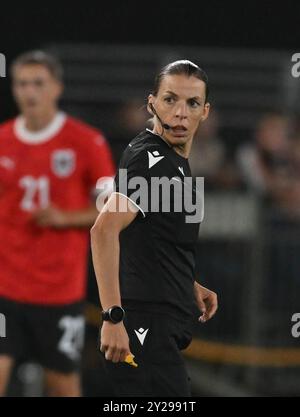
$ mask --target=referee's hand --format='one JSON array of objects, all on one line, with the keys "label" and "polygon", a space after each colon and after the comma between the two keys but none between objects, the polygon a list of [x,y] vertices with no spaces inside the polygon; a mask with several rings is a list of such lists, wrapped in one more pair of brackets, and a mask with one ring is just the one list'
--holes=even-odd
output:
[{"label": "referee's hand", "polygon": [[196,299],[197,305],[202,314],[198,319],[203,323],[207,321],[212,318],[215,314],[218,308],[218,298],[216,293],[202,286],[195,281],[194,286],[194,294]]},{"label": "referee's hand", "polygon": [[104,321],[102,326],[101,333],[101,342],[100,351],[105,354],[105,359],[116,363],[125,361],[127,355],[131,354],[129,346],[129,338],[123,322],[116,324],[106,321]]}]

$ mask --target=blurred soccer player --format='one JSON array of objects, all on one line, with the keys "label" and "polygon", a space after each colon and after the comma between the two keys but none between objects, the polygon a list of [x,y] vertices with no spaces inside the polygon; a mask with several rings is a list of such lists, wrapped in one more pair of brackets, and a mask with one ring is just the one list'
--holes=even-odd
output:
[{"label": "blurred soccer player", "polygon": [[16,360],[29,357],[38,360],[45,369],[45,378],[48,396],[77,396],[81,394],[79,368],[84,336],[83,302],[85,295],[86,261],[88,238],[86,228],[93,224],[98,212],[93,201],[93,191],[99,178],[107,177],[107,183],[103,185],[109,195],[109,185],[115,170],[108,144],[100,132],[58,110],[58,101],[63,90],[61,65],[53,56],[39,51],[33,51],[18,57],[12,66],[13,93],[20,111],[20,116],[0,126],[0,296],[0,312],[6,316],[7,337],[0,340],[0,394],[4,396],[12,367]]}]

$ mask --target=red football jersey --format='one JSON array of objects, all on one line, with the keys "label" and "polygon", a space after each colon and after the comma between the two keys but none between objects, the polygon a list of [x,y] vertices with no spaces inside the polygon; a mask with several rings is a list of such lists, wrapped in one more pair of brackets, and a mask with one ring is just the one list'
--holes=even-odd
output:
[{"label": "red football jersey", "polygon": [[115,173],[115,168],[107,142],[100,132],[60,112],[44,131],[33,133],[25,129],[23,117],[19,117],[0,126],[0,296],[21,302],[54,305],[76,302],[84,298],[86,286],[86,266],[89,230],[76,228],[60,229],[39,227],[33,220],[33,213],[40,208],[46,208],[50,203],[63,210],[79,210],[87,208],[91,202],[91,193],[98,179],[106,176],[113,177]]}]

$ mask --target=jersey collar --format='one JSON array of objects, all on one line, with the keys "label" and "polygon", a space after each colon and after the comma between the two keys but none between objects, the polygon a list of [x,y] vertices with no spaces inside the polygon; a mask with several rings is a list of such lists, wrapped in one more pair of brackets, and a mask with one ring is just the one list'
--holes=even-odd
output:
[{"label": "jersey collar", "polygon": [[35,145],[44,143],[48,141],[59,132],[62,128],[65,122],[66,118],[66,114],[63,112],[57,112],[54,118],[44,129],[34,132],[28,130],[25,126],[25,120],[23,116],[20,116],[16,118],[14,126],[14,130],[15,134],[20,141],[27,144]]},{"label": "jersey collar", "polygon": [[158,134],[153,132],[153,131],[148,128],[146,128],[146,132],[147,131],[153,135],[156,136],[162,140],[174,154],[179,160],[183,161],[188,162],[188,158],[186,158],[180,155],[175,151],[171,145],[170,146],[164,138]]}]

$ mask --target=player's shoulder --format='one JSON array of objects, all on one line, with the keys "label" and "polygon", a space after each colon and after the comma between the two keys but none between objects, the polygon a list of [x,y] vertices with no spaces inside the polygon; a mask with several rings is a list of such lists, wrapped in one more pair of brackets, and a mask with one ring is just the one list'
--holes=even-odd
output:
[{"label": "player's shoulder", "polygon": [[69,115],[67,115],[66,122],[65,126],[69,133],[80,141],[98,140],[99,144],[106,141],[105,137],[103,133],[100,129],[94,127],[79,119]]},{"label": "player's shoulder", "polygon": [[3,137],[10,135],[13,133],[14,123],[15,123],[15,119],[10,119],[0,124],[0,136]]}]

